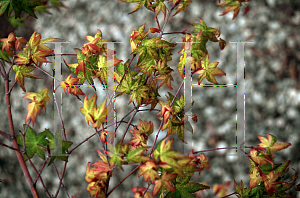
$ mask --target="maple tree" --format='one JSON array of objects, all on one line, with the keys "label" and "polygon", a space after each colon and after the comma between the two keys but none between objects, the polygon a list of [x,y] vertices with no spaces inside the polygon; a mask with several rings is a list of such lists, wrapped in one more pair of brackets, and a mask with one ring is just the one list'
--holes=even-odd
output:
[{"label": "maple tree", "polygon": [[[183,95],[178,99],[169,92],[166,101],[158,99],[158,91],[164,83],[171,89],[172,74],[173,70],[166,63],[172,59],[172,52],[176,44],[163,40],[162,36],[164,28],[152,28],[145,32],[145,23],[137,29],[131,32],[130,42],[133,58],[124,62],[114,57],[113,64],[116,69],[108,68],[107,61],[108,50],[105,46],[106,40],[102,39],[102,33],[99,29],[95,36],[85,36],[89,42],[84,44],[81,49],[75,48],[78,63],[70,64],[64,60],[65,64],[73,74],[78,76],[74,78],[71,73],[65,80],[60,82],[65,94],[69,93],[74,96],[85,95],[78,86],[83,84],[86,79],[90,85],[94,85],[94,79],[97,78],[103,85],[107,85],[108,75],[119,83],[115,91],[120,93],[115,97],[125,94],[130,95],[129,104],[134,103],[135,110],[120,140],[116,145],[109,143],[104,124],[112,118],[106,115],[112,110],[112,102],[106,99],[97,107],[97,97],[95,93],[89,100],[87,93],[80,111],[84,115],[87,125],[91,123],[97,134],[101,133],[100,139],[104,149],[104,153],[97,149],[100,160],[87,164],[85,180],[89,183],[86,189],[90,192],[90,197],[108,197],[114,189],[120,185],[130,174],[139,169],[138,177],[143,176],[148,188],[132,187],[133,196],[150,198],[157,195],[161,197],[194,197],[193,193],[211,188],[206,184],[189,182],[192,176],[196,171],[200,175],[204,169],[210,169],[209,158],[201,151],[195,152],[191,150],[188,156],[171,149],[174,141],[171,136],[176,132],[181,141],[185,143],[184,124],[192,134],[194,130],[183,111],[193,105],[194,101],[190,104],[186,104]],[[28,42],[23,37],[14,37],[14,33],[9,34],[8,38],[2,38],[2,52],[6,51],[5,55],[0,58],[12,65],[7,73],[1,61],[1,69],[0,73],[5,82],[6,99],[13,147],[0,143],[16,151],[17,156],[30,187],[34,197],[39,197],[35,184],[40,179],[48,196],[51,197],[40,176],[41,172],[37,172],[37,177],[34,182],[25,163],[28,159],[32,166],[31,158],[36,154],[45,162],[42,169],[49,160],[48,167],[57,159],[64,161],[65,167],[71,153],[85,141],[68,151],[73,142],[61,139],[59,130],[53,134],[47,129],[37,134],[29,125],[31,121],[34,128],[37,114],[46,109],[46,103],[50,101],[47,87],[38,93],[26,92],[24,78],[41,78],[29,73],[36,69],[43,71],[40,67],[44,63],[50,62],[45,58],[53,54],[53,50],[44,45],[52,41],[63,39],[51,38],[41,40],[41,35],[35,31]],[[289,169],[290,160],[277,164],[274,161],[273,153],[289,147],[291,143],[278,143],[275,136],[268,134],[268,138],[258,136],[260,141],[259,148],[252,148],[248,156],[251,167],[249,172],[250,186],[245,189],[242,180],[240,186],[234,181],[237,197],[290,197],[285,191],[294,186],[298,175],[296,171],[290,182],[284,182],[284,176]],[[183,42],[193,42],[190,49],[182,45],[182,49],[177,53],[182,55],[178,64],[178,72],[183,80],[185,76],[185,65],[188,61],[191,65],[192,74],[198,74],[198,85],[205,78],[212,83],[217,84],[215,76],[227,74],[223,71],[217,68],[218,62],[210,62],[206,44],[209,40],[213,42],[218,42],[221,50],[226,46],[226,42],[220,38],[221,31],[209,26],[200,18],[200,23],[191,23],[195,28],[192,33],[184,33]],[[10,107],[10,93],[17,81],[27,96],[22,97],[32,100],[27,107],[27,115],[25,119],[24,130],[21,136],[16,136],[14,132]],[[151,112],[159,103],[161,107],[158,118],[161,124],[152,147],[147,146],[148,137],[153,133],[153,123],[139,120],[140,124],[134,130],[130,130],[132,140],[127,143],[124,142],[125,135],[139,107],[151,105]],[[171,9],[167,11],[164,1],[142,0],[119,0],[130,3],[137,3],[134,9],[130,14],[139,10],[143,5],[149,10],[154,12],[155,19],[161,11],[164,15],[165,25],[172,11],[176,8],[176,12],[173,16],[182,11],[186,12],[187,6],[191,4],[192,0],[169,0],[168,3],[173,2]],[[17,18],[23,10],[36,18],[32,8],[43,5],[41,1],[23,1],[20,5],[7,0],[0,3],[0,15],[5,12],[9,16],[13,9]],[[123,171],[122,165],[131,163],[140,163],[133,171],[108,192],[109,181],[113,171],[117,166]],[[227,7],[221,15],[234,11],[233,19],[238,15],[241,4],[250,0],[226,0],[220,7]],[[228,197],[226,188],[230,183],[223,185],[214,185],[213,189],[217,197]],[[16,73],[14,85],[9,90],[9,73],[12,67]],[[155,146],[159,132],[167,128],[167,136]],[[141,69],[136,71],[129,71],[132,60],[138,55],[137,64],[133,67]],[[160,33],[160,37],[148,38],[148,33]],[[152,193],[148,192],[149,186],[154,184]],[[197,123],[197,115],[193,114],[192,120]],[[0,131],[2,136],[9,138],[7,133]],[[65,170],[65,168],[60,179],[59,190]],[[248,12],[249,8],[246,4],[244,15]],[[26,44],[25,48],[21,52],[21,44]],[[52,154],[50,151],[61,147]],[[299,183],[294,189],[299,190]],[[187,52],[191,53],[190,57],[186,56]],[[47,150],[48,158],[44,157]],[[66,156],[58,155],[65,152]],[[23,151],[20,150],[19,145],[23,147]],[[158,80],[162,81],[157,85]],[[16,58],[11,61],[11,57]]]}]

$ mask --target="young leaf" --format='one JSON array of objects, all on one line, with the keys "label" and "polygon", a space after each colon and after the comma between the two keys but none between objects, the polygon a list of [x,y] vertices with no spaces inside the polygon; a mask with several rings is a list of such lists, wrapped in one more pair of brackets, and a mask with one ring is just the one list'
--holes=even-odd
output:
[{"label": "young leaf", "polygon": [[80,108],[80,112],[81,111],[84,116],[85,114],[86,121],[89,126],[89,122],[94,123],[94,118],[93,120],[94,114],[95,108],[94,108],[96,103],[97,97],[96,93],[95,95],[94,93],[93,95],[88,101],[88,94],[87,94],[84,100],[84,106]]},{"label": "young leaf", "polygon": [[198,84],[199,86],[202,81],[204,77],[206,77],[208,81],[209,81],[215,84],[218,84],[214,76],[219,75],[225,75],[226,77],[226,73],[221,70],[218,68],[215,67],[218,65],[218,62],[209,63],[209,55],[207,55],[203,60],[201,65],[203,69],[199,70],[194,73],[199,74],[201,74],[198,77]]},{"label": "young leaf", "polygon": [[[47,139],[44,139],[47,137],[47,133],[45,132],[40,133],[37,135],[35,131],[29,126],[28,127],[25,136],[25,140],[26,152],[30,160],[36,153],[41,159],[45,160],[45,156],[44,152],[46,149],[44,148],[48,143]],[[23,146],[23,137],[21,136],[16,136],[17,142],[18,144]],[[26,129],[26,124],[23,124],[24,130]],[[27,158],[28,157],[24,156],[24,159],[27,160]]]},{"label": "young leaf", "polygon": [[152,161],[148,161],[144,164],[146,165],[141,165],[140,168],[140,172],[139,170],[138,176],[139,178],[142,174],[144,176],[144,180],[147,182],[151,181],[151,183],[154,183],[155,182],[155,178],[159,178],[158,171],[156,170],[156,166],[154,162]]},{"label": "young leaf", "polygon": [[268,149],[272,152],[271,153],[279,151],[288,147],[291,146],[291,143],[276,143],[277,140],[276,137],[270,134],[268,134],[268,139],[262,136],[256,136],[260,139],[261,143],[257,146],[264,148],[270,148]]},{"label": "young leaf", "polygon": [[73,85],[78,85],[79,78],[75,78],[71,77],[72,75],[71,73],[65,80],[61,82],[62,87],[66,95],[67,95],[66,91],[67,91],[71,94],[75,96],[79,94],[80,95],[85,95],[82,91],[81,89],[76,86]]},{"label": "young leaf", "polygon": [[94,110],[94,114],[93,118],[95,122],[94,123],[92,127],[93,128],[100,128],[103,122],[107,122],[114,118],[113,117],[107,116],[112,109],[114,104],[112,102],[109,106],[105,106],[107,105],[107,99],[105,99],[103,103],[96,108],[96,106]]},{"label": "young leaf", "polygon": [[23,66],[13,65],[13,69],[16,73],[15,76],[15,80],[19,81],[18,82],[18,83],[25,93],[26,91],[26,90],[24,86],[24,77],[38,79],[43,79],[40,77],[36,76],[32,74],[29,73],[31,72],[36,68],[32,66],[28,66],[24,65]]},{"label": "young leaf", "polygon": [[165,21],[166,13],[166,5],[161,1],[156,1],[155,3],[151,5],[151,7],[155,7],[155,14],[154,19],[156,18],[160,11],[162,11],[164,15],[164,19]]},{"label": "young leaf", "polygon": [[140,9],[143,4],[144,4],[144,5],[147,9],[150,5],[151,7],[151,2],[155,1],[153,0],[118,0],[120,1],[129,3],[133,3],[138,2],[135,7],[134,10],[133,10],[129,13],[127,14],[131,14],[135,12]]},{"label": "young leaf", "polygon": [[34,127],[37,113],[39,113],[39,116],[41,111],[44,107],[45,113],[46,111],[46,102],[48,102],[52,99],[48,96],[48,89],[46,88],[39,93],[29,92],[23,93],[27,95],[22,97],[22,98],[26,98],[32,100],[28,105],[27,108],[27,116],[25,120],[26,123],[31,117],[31,119]]},{"label": "young leaf", "polygon": [[168,172],[164,172],[164,173],[159,180],[155,180],[155,185],[153,189],[152,195],[155,196],[161,188],[162,187],[163,187],[171,191],[175,192],[176,190],[176,188],[169,182],[172,180],[176,178],[177,176],[178,175],[174,173],[168,174],[166,173]]},{"label": "young leaf", "polygon": [[238,14],[240,10],[241,3],[242,2],[238,1],[224,0],[226,1],[222,4],[221,4],[217,6],[223,7],[227,7],[223,13],[218,16],[221,16],[227,14],[229,12],[234,11],[234,14],[232,19],[233,21]]},{"label": "young leaf", "polygon": [[[182,11],[183,10],[186,14],[187,8],[187,7],[191,2],[192,4],[192,0],[181,0],[179,5],[177,6],[177,10],[175,14],[173,16],[177,15],[180,11]],[[169,0],[169,2],[172,1],[172,0]],[[174,5],[174,1],[173,0],[173,5]]]}]

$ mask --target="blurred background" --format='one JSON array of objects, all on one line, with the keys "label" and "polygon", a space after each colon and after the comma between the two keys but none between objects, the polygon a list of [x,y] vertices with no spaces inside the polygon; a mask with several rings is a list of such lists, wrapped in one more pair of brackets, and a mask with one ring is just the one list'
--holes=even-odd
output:
[{"label": "blurred background", "polygon": [[[253,44],[245,44],[245,134],[246,146],[257,146],[260,142],[257,136],[266,136],[266,132],[277,137],[277,142],[290,142],[292,146],[274,154],[276,164],[291,160],[290,167],[300,172],[299,154],[300,138],[300,122],[299,118],[300,102],[300,41],[299,32],[300,18],[300,2],[289,0],[265,0],[248,2],[249,12],[243,16],[245,6],[243,5],[237,18],[232,21],[233,11],[224,16],[219,16],[226,8],[217,7],[219,0],[194,0],[187,8],[187,13],[182,12],[170,18],[163,32],[180,32],[186,29],[190,32],[195,29],[189,23],[200,23],[200,16],[208,27],[221,28],[221,38],[228,42],[224,50],[220,50],[218,43],[208,41],[207,46],[210,62],[219,62],[218,67],[225,72],[227,76],[216,76],[219,84],[236,84],[237,56],[236,44],[230,44],[229,41],[253,41]],[[134,8],[136,3],[129,4],[115,0],[109,1],[68,0],[62,1],[65,6],[58,9],[48,8],[49,13],[36,13],[38,20],[22,11],[21,18],[28,18],[18,27],[6,22],[4,14],[0,18],[0,37],[6,37],[13,30],[17,37],[25,37],[28,41],[35,29],[43,38],[61,38],[72,43],[62,44],[62,53],[76,54],[73,48],[79,48],[87,42],[86,35],[94,36],[99,28],[102,32],[102,38],[109,41],[121,41],[122,43],[114,45],[116,52],[116,58],[125,61],[131,58],[130,33],[146,23],[145,31],[152,27],[157,28],[157,23],[154,19],[154,14],[143,6],[135,13],[129,14]],[[194,87],[192,94],[194,105],[191,112],[199,117],[197,123],[191,123],[193,127],[193,151],[235,146],[236,126],[236,87]],[[196,197],[214,197],[212,185],[232,181],[227,194],[235,192],[233,180],[239,183],[242,179],[245,186],[249,185],[249,174],[250,164],[247,157],[230,156],[236,150],[220,150],[205,153],[209,158],[210,169],[202,171],[201,175],[194,174],[190,182],[206,182],[211,188]],[[86,189],[88,183],[84,180],[87,163],[99,160],[96,149],[103,150],[98,137],[95,136],[75,150],[70,156],[63,182],[65,189],[61,187],[58,198],[75,196],[76,198],[89,197],[89,193]],[[32,196],[19,164],[13,151],[1,146],[0,153],[0,198],[28,197]],[[82,105],[77,98],[63,93],[62,98],[62,115],[68,140],[73,142],[71,149],[95,132],[86,122],[79,109]],[[52,99],[47,105],[47,112],[42,111],[33,128],[37,132],[42,132],[46,128],[54,133],[53,121],[54,107],[52,92],[52,78],[35,69],[32,73],[43,78],[38,80],[25,78],[26,92],[39,92],[46,87],[50,90],[48,94]],[[23,130],[29,101],[21,98],[23,91],[17,83],[11,94],[13,120],[16,134]],[[178,43],[173,52],[172,61],[167,63],[173,70],[172,90],[165,85],[159,90],[160,100],[166,101],[169,92],[175,95],[182,81],[177,69],[177,65],[180,57],[178,53],[183,47]],[[136,171],[109,196],[112,197],[133,197],[132,186],[147,187],[143,177],[138,178]],[[148,146],[152,145],[160,124],[157,112],[140,111],[131,123],[139,126],[139,119],[154,122],[154,133],[149,137]],[[42,177],[50,193],[54,195],[57,189],[59,179],[52,165],[43,170]],[[0,109],[1,115],[0,130],[9,132],[3,79],[0,79]],[[117,98],[115,105],[118,121],[134,108],[132,103],[128,105],[129,99],[126,94]],[[136,167],[131,165],[123,165],[124,172],[117,167],[110,182],[110,189]],[[96,79],[97,91],[97,106],[106,98],[105,91]],[[182,42],[183,34],[163,35],[165,41],[173,38],[172,43]],[[174,133],[175,140],[172,149],[182,150],[183,144]],[[39,171],[44,161],[35,155],[32,160]],[[90,98],[95,92],[91,86],[80,88]],[[63,62],[62,67],[62,76],[64,80],[71,73]],[[43,69],[52,74],[54,63],[43,64]],[[287,191],[291,196],[300,198],[300,193],[293,188]],[[77,63],[76,56],[65,56],[64,59],[69,63]],[[123,124],[117,129],[117,141],[127,125]],[[64,162],[56,160],[55,164],[61,174]],[[37,181],[37,187],[42,197],[46,197],[41,184]],[[289,181],[294,172],[291,168],[286,175],[285,181]],[[167,130],[160,132],[157,143],[166,136]],[[163,14],[159,13],[158,18],[161,27],[164,22]],[[8,145],[12,144],[1,136],[0,141]],[[10,80],[12,85],[14,81],[14,72],[10,72]],[[130,134],[128,130],[125,142],[130,140]],[[185,93],[182,87],[177,98]],[[137,57],[131,65],[131,70],[137,62]],[[193,84],[197,84],[197,74],[193,79]],[[54,49],[54,44],[48,44],[49,48]],[[152,38],[159,34],[147,34]],[[130,115],[123,120],[129,122]],[[172,3],[165,3],[169,9]],[[210,84],[206,79],[201,83]],[[30,166],[29,171],[36,177]],[[53,56],[49,61],[54,62]],[[156,109],[161,108],[158,103]],[[152,193],[153,184],[150,188]]]}]

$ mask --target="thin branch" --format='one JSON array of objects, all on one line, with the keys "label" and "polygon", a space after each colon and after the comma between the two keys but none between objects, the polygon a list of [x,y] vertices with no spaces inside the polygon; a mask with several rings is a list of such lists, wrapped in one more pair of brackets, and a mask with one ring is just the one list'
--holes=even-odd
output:
[{"label": "thin branch", "polygon": [[5,144],[0,142],[0,146],[1,145],[5,147],[9,148],[13,150],[20,151],[16,149]]},{"label": "thin branch", "polygon": [[13,139],[13,138],[14,137],[9,134],[0,130],[0,135],[1,135],[10,141]]},{"label": "thin branch", "polygon": [[[60,188],[60,186],[63,185],[63,188],[66,190],[64,186],[62,183],[62,179],[63,179],[67,163],[67,161],[65,161],[63,169],[61,176],[62,177],[60,177],[58,172],[54,163],[53,162],[53,166],[54,166],[58,176],[60,180],[58,187],[58,188],[54,197],[56,198],[58,195]],[[67,190],[66,192],[67,194],[69,198],[70,198],[67,192]],[[68,155],[67,158],[68,160]]]},{"label": "thin branch", "polygon": [[115,186],[108,192],[107,196],[109,196],[114,190],[116,188],[125,180],[133,173],[138,169],[139,169],[139,166],[138,166],[134,169],[125,177]]}]

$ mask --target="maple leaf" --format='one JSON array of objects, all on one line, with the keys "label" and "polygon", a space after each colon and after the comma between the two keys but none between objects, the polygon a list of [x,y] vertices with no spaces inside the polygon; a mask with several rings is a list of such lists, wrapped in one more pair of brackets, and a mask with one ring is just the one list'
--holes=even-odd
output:
[{"label": "maple leaf", "polygon": [[268,165],[266,164],[271,163],[273,168],[274,164],[274,163],[271,157],[268,153],[262,152],[259,153],[259,155],[257,155],[257,151],[255,150],[251,150],[249,155],[251,155],[247,158],[249,158],[250,161],[253,161],[250,158],[250,156],[251,156],[251,157],[253,160],[254,161],[259,164],[263,164]]},{"label": "maple leaf", "polygon": [[48,102],[52,99],[48,96],[48,89],[46,88],[39,93],[29,92],[27,92],[23,94],[27,94],[21,98],[26,98],[32,100],[28,105],[27,108],[27,116],[25,120],[26,123],[30,117],[34,126],[37,113],[40,115],[41,109],[42,111],[43,107],[46,113],[46,102]]},{"label": "maple leaf", "polygon": [[279,175],[279,173],[278,172],[274,174],[272,170],[268,175],[267,174],[265,179],[264,177],[264,181],[265,187],[268,193],[271,194],[274,192],[275,192],[276,194],[277,190],[276,184],[279,182],[275,183]]},{"label": "maple leaf", "polygon": [[137,47],[130,55],[140,53],[137,64],[141,64],[139,63],[147,56],[145,55],[149,55],[153,58],[158,59],[159,57],[158,52],[157,54],[156,48],[171,47],[175,46],[175,44],[167,42],[168,41],[161,40],[162,37],[156,37],[151,39],[147,39],[147,36],[142,42],[142,44]]},{"label": "maple leaf", "polygon": [[65,155],[67,150],[73,143],[74,142],[66,141],[62,140],[61,132],[59,127],[55,133],[55,137],[48,129],[47,132],[47,138],[49,142],[49,144],[48,144],[50,149],[56,149],[54,153],[51,156],[51,158],[48,164],[48,166],[52,164],[56,158],[57,158],[63,161],[68,161],[68,159],[66,155]]},{"label": "maple leaf", "polygon": [[155,180],[155,185],[153,189],[152,195],[155,196],[161,188],[162,187],[163,187],[171,191],[175,192],[176,190],[176,188],[169,182],[172,180],[176,178],[177,176],[177,174],[173,173],[167,174],[167,172],[164,172],[164,173],[159,180]]},{"label": "maple leaf", "polygon": [[85,95],[82,91],[81,89],[76,86],[73,85],[78,85],[78,83],[79,79],[77,78],[70,77],[73,75],[71,73],[65,80],[61,82],[61,85],[66,95],[67,95],[66,91],[68,91],[70,94],[75,95],[75,96],[79,94],[80,95]]},{"label": "maple leaf", "polygon": [[119,141],[116,145],[115,147],[114,145],[109,143],[107,144],[109,149],[109,151],[107,152],[110,157],[111,157],[110,162],[110,166],[113,167],[116,163],[118,166],[123,172],[122,163],[124,160],[120,157],[124,154],[121,149],[121,141]]},{"label": "maple leaf", "polygon": [[26,90],[24,86],[24,77],[38,79],[43,79],[40,77],[36,76],[32,74],[29,73],[31,72],[36,68],[32,66],[28,66],[22,65],[24,66],[13,65],[13,70],[16,72],[15,76],[15,80],[19,81],[18,82],[18,83],[25,93],[26,91]]},{"label": "maple leaf", "polygon": [[256,187],[259,183],[264,181],[262,177],[261,175],[260,177],[260,173],[258,168],[256,167],[254,167],[252,174],[250,171],[250,183],[249,187],[252,188]]},{"label": "maple leaf", "polygon": [[160,142],[154,151],[152,155],[153,155],[155,160],[158,160],[158,156],[160,158],[160,162],[161,161],[168,164],[169,165],[174,166],[172,167],[182,168],[176,161],[177,158],[181,158],[184,155],[175,151],[170,151],[172,145],[174,141],[174,138],[171,138],[166,144],[166,141],[167,137]]},{"label": "maple leaf", "polygon": [[159,1],[156,1],[155,3],[151,5],[151,7],[155,7],[155,14],[154,19],[156,18],[160,11],[162,11],[164,15],[164,19],[165,21],[166,13],[166,6],[163,2]]},{"label": "maple leaf", "polygon": [[142,103],[145,104],[151,104],[151,106],[150,113],[153,110],[159,101],[158,97],[160,97],[159,92],[158,94],[158,89],[156,85],[157,84],[157,80],[153,80],[150,85],[150,87],[148,82],[147,85],[148,87],[149,85],[149,89],[150,89],[148,93],[149,93],[149,98],[143,98]]},{"label": "maple leaf", "polygon": [[148,145],[146,144],[148,139],[148,136],[146,134],[142,133],[141,133],[137,130],[132,131],[131,129],[130,132],[131,132],[133,136],[131,138],[133,139],[127,144],[132,144],[134,146],[144,147]]},{"label": "maple leaf", "polygon": [[84,100],[84,104],[83,107],[80,108],[80,112],[81,111],[84,116],[85,114],[86,121],[89,126],[89,122],[91,122],[93,125],[94,121],[93,118],[95,109],[94,107],[96,103],[97,97],[96,93],[95,95],[94,93],[93,95],[88,101],[88,94],[87,94]]},{"label": "maple leaf", "polygon": [[199,70],[194,73],[199,74],[201,74],[198,77],[198,84],[199,86],[205,76],[207,80],[215,84],[218,84],[214,76],[219,75],[225,75],[226,77],[226,73],[221,70],[218,68],[215,67],[218,65],[218,62],[209,63],[209,55],[207,55],[203,60],[201,65],[203,69]]},{"label": "maple leaf", "polygon": [[146,146],[141,148],[137,148],[135,149],[131,147],[132,149],[128,151],[128,152],[125,156],[129,162],[133,162],[134,163],[148,161],[149,159],[148,157],[142,156],[142,155],[146,149],[150,148],[151,147],[147,147],[147,144]]},{"label": "maple leaf", "polygon": [[147,182],[151,181],[151,183],[154,183],[155,182],[155,178],[159,178],[158,171],[156,170],[156,166],[154,162],[152,161],[148,161],[144,164],[146,165],[141,165],[140,168],[140,172],[139,170],[138,176],[139,178],[142,174],[144,176],[144,180]]},{"label": "maple leaf", "polygon": [[291,146],[291,143],[276,143],[277,140],[276,137],[270,134],[266,134],[268,135],[268,139],[262,136],[256,136],[260,139],[261,143],[257,145],[262,148],[269,148],[269,149],[271,153],[279,151],[288,147]]},{"label": "maple leaf", "polygon": [[140,119],[139,118],[140,126],[137,126],[138,130],[140,133],[144,133],[148,135],[147,136],[151,135],[153,132],[153,124],[150,120],[148,124],[147,121],[143,121]]},{"label": "maple leaf", "polygon": [[19,1],[13,0],[15,1],[7,0],[2,0],[0,3],[0,17],[5,11],[6,13],[6,17],[10,16],[10,15],[13,9],[15,13],[15,18],[20,18],[20,13],[23,11],[36,18],[37,18],[33,10],[36,6],[45,5],[46,3],[45,1],[41,0],[25,0]]},{"label": "maple leaf", "polygon": [[[227,7],[223,13],[218,16],[221,16],[227,14],[229,12],[234,11],[234,14],[232,19],[233,21],[238,14],[240,10],[240,7],[242,2],[240,1],[225,0],[225,2],[217,6],[223,7]],[[245,12],[244,14],[248,13],[247,12],[245,7]]]},{"label": "maple leaf", "polygon": [[15,41],[15,37],[13,36],[16,34],[11,32],[8,37],[9,38],[4,38],[0,39],[1,42],[3,42],[2,51],[5,49],[8,54],[10,49],[12,47],[13,47]]},{"label": "maple leaf", "polygon": [[251,188],[249,188],[249,187],[245,189],[243,183],[242,179],[241,182],[241,186],[238,186],[238,185],[234,179],[235,187],[235,189],[237,193],[243,197],[247,197],[251,196]]},{"label": "maple leaf", "polygon": [[112,109],[114,105],[112,102],[109,106],[105,106],[107,105],[107,99],[106,99],[96,108],[95,106],[93,118],[95,122],[94,123],[92,127],[93,128],[100,128],[103,122],[107,122],[113,119],[113,117],[109,116],[107,116]]},{"label": "maple leaf", "polygon": [[[182,11],[183,10],[186,14],[187,8],[187,7],[191,2],[192,4],[192,0],[181,0],[179,5],[177,6],[177,10],[175,14],[173,16],[177,15],[180,11]],[[172,1],[173,0],[169,0],[169,2],[168,3]],[[173,3],[174,5],[174,0]]]},{"label": "maple leaf", "polygon": [[15,56],[19,57],[14,61],[15,64],[22,65],[28,65],[26,64],[30,63],[31,57],[31,53],[29,48],[27,47],[25,48],[24,48],[22,52],[20,52]]},{"label": "maple leaf", "polygon": [[135,66],[134,68],[138,67],[141,68],[140,72],[147,73],[149,77],[150,75],[151,77],[151,73],[155,71],[155,66],[157,65],[157,61],[151,57],[150,56],[146,56],[141,62],[140,64]]},{"label": "maple leaf", "polygon": [[[28,127],[25,135],[25,139],[26,153],[28,155],[29,159],[33,157],[36,154],[45,161],[45,156],[44,151],[47,150],[43,147],[46,146],[48,144],[48,140],[44,138],[48,137],[46,132],[39,133],[38,136],[35,131],[29,126]],[[16,136],[17,142],[19,145],[23,146],[23,137],[21,136]],[[23,124],[24,130],[26,129],[26,124]],[[24,158],[25,162],[27,159],[27,158],[25,155]]]},{"label": "maple leaf", "polygon": [[144,194],[144,198],[153,198],[151,193],[147,192],[145,194],[143,193],[148,189],[144,187],[143,188],[137,187],[132,187],[131,190],[134,194],[135,192],[134,198],[141,198],[143,194]]},{"label": "maple leaf", "polygon": [[170,89],[174,89],[171,86],[171,81],[173,81],[173,78],[171,74],[174,70],[167,66],[166,63],[166,59],[164,59],[164,61],[159,60],[158,65],[156,66],[158,73],[159,74],[161,75],[157,77],[154,79],[162,80],[158,88],[159,89],[165,82],[166,84]]},{"label": "maple leaf", "polygon": [[146,8],[150,9],[149,7],[151,6],[151,2],[155,1],[153,0],[118,0],[120,1],[129,3],[133,3],[138,2],[134,8],[134,10],[133,10],[129,13],[127,14],[131,14],[135,12],[140,9],[143,4]]},{"label": "maple leaf", "polygon": [[163,115],[164,121],[164,125],[168,120],[168,119],[172,113],[172,110],[170,106],[164,102],[160,100],[159,101],[159,102],[162,107],[161,112],[156,115],[161,114],[162,117]]}]

